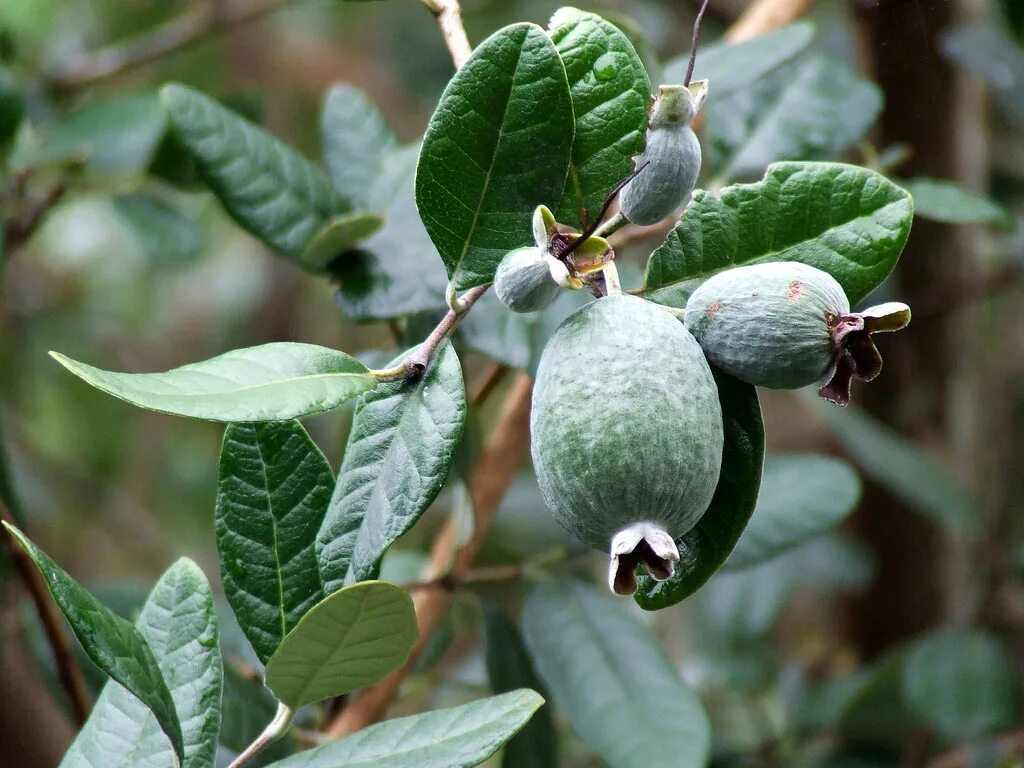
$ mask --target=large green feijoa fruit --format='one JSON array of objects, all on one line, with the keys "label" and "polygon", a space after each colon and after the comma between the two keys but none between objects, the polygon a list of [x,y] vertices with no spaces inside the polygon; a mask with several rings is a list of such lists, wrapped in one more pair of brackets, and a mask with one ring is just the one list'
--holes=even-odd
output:
[{"label": "large green feijoa fruit", "polygon": [[903,328],[910,321],[910,308],[894,301],[854,313],[841,286],[830,274],[798,262],[774,262],[736,268],[719,273],[698,287],[687,301],[685,325],[701,345],[711,364],[752,385],[781,389],[795,389],[820,381],[819,395],[842,406],[848,404],[852,379],[873,380],[881,370],[882,360],[870,334]]},{"label": "large green feijoa fruit", "polygon": [[536,375],[531,420],[532,457],[542,495],[556,519],[574,535],[593,548],[610,552],[609,585],[618,594],[632,594],[636,589],[635,570],[641,564],[654,578],[667,579],[680,555],[674,541],[692,528],[708,507],[719,477],[724,439],[721,409],[714,380],[700,347],[680,322],[662,307],[636,297],[621,295],[598,299],[568,317],[547,344]]}]

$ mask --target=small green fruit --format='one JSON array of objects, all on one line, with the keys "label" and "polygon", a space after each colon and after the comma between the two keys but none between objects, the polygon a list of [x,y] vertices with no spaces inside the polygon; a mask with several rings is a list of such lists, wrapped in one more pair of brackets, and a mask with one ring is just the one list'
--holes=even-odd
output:
[{"label": "small green fruit", "polygon": [[718,482],[724,437],[721,410],[715,382],[699,345],[676,318],[656,305],[636,297],[619,295],[598,299],[567,318],[548,343],[541,358],[535,382],[531,420],[532,456],[543,498],[558,521],[585,544],[610,553],[609,583],[615,593],[630,594],[636,589],[635,568],[641,564],[658,579],[668,578],[679,555],[674,541],[691,529],[708,507]]},{"label": "small green fruit", "polygon": [[889,303],[853,314],[841,285],[830,274],[798,262],[775,262],[729,269],[709,279],[694,291],[686,305],[685,325],[701,345],[709,361],[721,370],[753,385],[781,389],[795,389],[820,381],[819,395],[842,406],[848,404],[852,377],[869,381],[880,373],[882,361],[870,333],[900,329],[910,321],[910,310],[905,304]]},{"label": "small green fruit", "polygon": [[[566,284],[570,276],[565,265],[546,254],[542,248],[534,247],[523,247],[510,252],[500,262],[495,275],[494,288],[497,296],[508,308],[516,312],[533,312],[543,309],[552,303],[557,296],[562,285]],[[561,276],[561,285],[556,277]]]},{"label": "small green fruit", "polygon": [[636,178],[623,189],[620,195],[620,209],[630,222],[641,225],[655,224],[674,212],[689,200],[701,169],[701,149],[698,139],[689,124],[701,106],[707,91],[706,81],[700,81],[689,86],[661,86],[651,112],[644,151],[635,160],[637,169],[643,167]]}]

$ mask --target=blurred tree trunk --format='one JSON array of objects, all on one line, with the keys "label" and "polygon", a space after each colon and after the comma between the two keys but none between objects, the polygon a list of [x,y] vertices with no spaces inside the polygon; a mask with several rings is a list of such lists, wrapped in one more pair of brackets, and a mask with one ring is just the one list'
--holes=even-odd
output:
[{"label": "blurred tree trunk", "polygon": [[[881,148],[896,142],[909,143],[914,152],[899,175],[949,177],[955,172],[955,94],[952,69],[938,51],[938,36],[951,22],[950,4],[928,0],[886,0],[856,5],[871,75],[885,92],[885,105],[874,140]],[[852,604],[852,639],[866,657],[876,657],[890,645],[940,622],[946,613],[946,541],[936,525],[907,509],[878,486],[868,484],[854,526],[878,556],[878,575],[871,588]],[[949,381],[954,360],[950,348],[951,336],[943,318],[915,325],[882,341],[886,370],[878,380],[860,390],[862,404],[897,430],[927,445],[948,435]],[[960,278],[960,258],[947,226],[916,219],[899,269],[894,292],[912,306],[946,294]]]}]

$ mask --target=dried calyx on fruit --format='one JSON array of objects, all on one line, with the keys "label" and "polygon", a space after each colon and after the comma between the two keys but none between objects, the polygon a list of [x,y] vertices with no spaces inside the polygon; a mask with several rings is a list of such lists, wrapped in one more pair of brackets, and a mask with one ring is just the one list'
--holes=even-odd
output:
[{"label": "dried calyx on fruit", "polygon": [[890,302],[853,313],[841,285],[828,273],[798,262],[774,262],[730,269],[714,276],[697,288],[686,303],[685,325],[699,342],[710,362],[727,373],[756,386],[785,389],[798,388],[820,382],[819,395],[835,404],[846,405],[849,401],[853,377],[869,382],[881,372],[882,359],[871,337],[873,333],[899,330],[908,324],[912,315],[906,303]]},{"label": "dried calyx on fruit", "polygon": [[620,295],[597,299],[567,318],[548,343],[541,358],[535,382],[531,418],[531,451],[541,493],[556,519],[577,538],[596,549],[609,552],[609,587],[623,596],[635,592],[637,566],[661,581],[670,577],[679,554],[675,541],[696,525],[710,503],[718,481],[724,438],[722,417],[716,384],[700,347],[681,323],[659,306],[637,297]]},{"label": "dried calyx on fruit", "polygon": [[[495,275],[494,286],[497,297],[510,309],[517,312],[531,312],[540,310],[551,304],[561,288],[580,289],[586,276],[603,268],[613,256],[612,248],[604,238],[571,232],[562,232],[549,209],[541,204],[535,211],[533,218],[533,234],[536,245],[517,249],[508,253],[499,264]],[[585,241],[577,243],[584,236]]]},{"label": "dried calyx on fruit", "polygon": [[688,85],[661,85],[651,108],[644,152],[635,161],[637,169],[647,163],[645,171],[623,189],[620,198],[620,209],[630,222],[641,225],[652,225],[670,215],[689,200],[701,169],[701,146],[690,124],[700,109],[707,94],[707,80],[701,80]]}]

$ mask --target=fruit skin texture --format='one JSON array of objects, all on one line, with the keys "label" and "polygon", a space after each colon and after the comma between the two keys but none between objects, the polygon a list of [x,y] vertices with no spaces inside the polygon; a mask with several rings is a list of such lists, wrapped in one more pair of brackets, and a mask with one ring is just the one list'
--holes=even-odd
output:
[{"label": "fruit skin texture", "polygon": [[608,551],[615,534],[639,522],[650,522],[677,539],[693,527],[709,505],[719,478],[724,440],[721,409],[714,380],[699,346],[677,319],[658,306],[637,297],[621,295],[597,299],[567,318],[545,347],[536,377],[531,418],[532,456],[542,495],[556,519],[579,539],[597,550]]},{"label": "fruit skin texture", "polygon": [[[495,274],[494,289],[499,299],[510,309],[516,312],[531,312],[540,310],[551,304],[558,295],[560,288],[552,274],[550,259],[546,259],[541,248],[535,247],[523,247],[510,252],[500,262]],[[564,265],[559,265],[562,270],[568,273]]]},{"label": "fruit skin texture", "polygon": [[735,268],[715,275],[696,289],[687,302],[685,324],[703,348],[708,360],[718,368],[750,384],[771,388],[799,388],[819,381],[828,373],[836,354],[829,317],[836,319],[850,312],[849,302],[840,284],[824,271],[796,262],[775,262]]},{"label": "fruit skin texture", "polygon": [[689,200],[700,172],[702,157],[700,144],[689,124],[702,102],[706,88],[702,82],[693,85],[695,90],[681,86],[661,86],[657,99],[652,109],[645,149],[635,160],[636,169],[646,165],[620,193],[620,209],[630,222],[640,225],[652,225],[667,217]]}]

